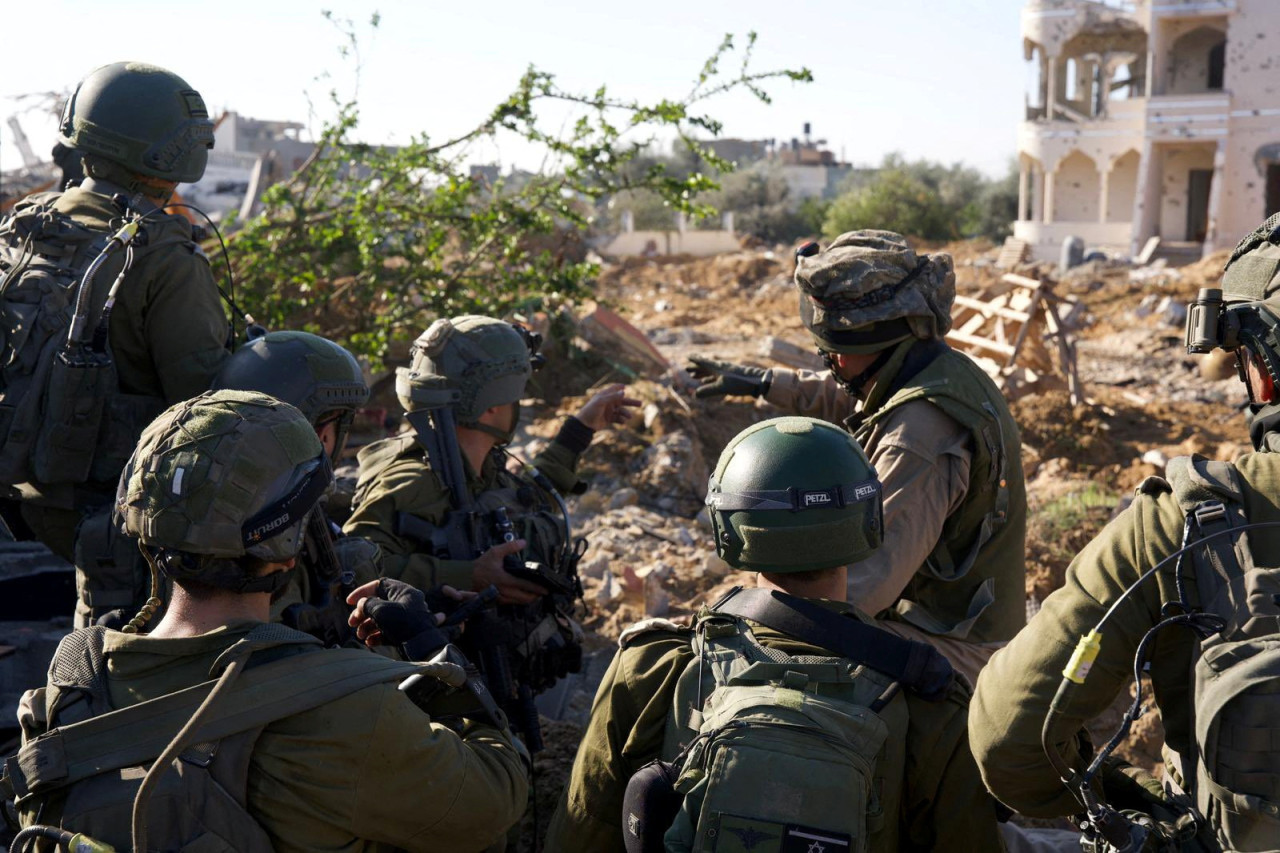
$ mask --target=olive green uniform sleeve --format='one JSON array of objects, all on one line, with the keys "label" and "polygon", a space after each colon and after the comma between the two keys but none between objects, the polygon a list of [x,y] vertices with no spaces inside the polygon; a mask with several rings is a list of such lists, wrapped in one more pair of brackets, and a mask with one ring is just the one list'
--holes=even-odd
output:
[{"label": "olive green uniform sleeve", "polygon": [[772,368],[773,379],[765,396],[766,401],[784,410],[800,415],[810,416],[838,424],[856,411],[857,400],[847,393],[828,371],[793,370],[784,368]]},{"label": "olive green uniform sleeve", "polygon": [[249,808],[256,814],[267,816],[263,821],[277,851],[310,851],[332,848],[336,832],[412,851],[480,851],[497,840],[523,815],[527,798],[527,778],[522,757],[508,735],[490,727],[472,723],[461,735],[433,722],[391,683],[367,689],[312,711],[271,724],[255,744],[248,787]]},{"label": "olive green uniform sleeve", "polygon": [[120,293],[111,324],[112,343],[120,366],[120,386],[128,393],[141,393],[158,396],[171,405],[206,391],[229,351],[225,348],[228,326],[209,263],[194,245],[170,244],[142,257]]},{"label": "olive green uniform sleeve", "polygon": [[[1180,546],[1183,516],[1171,494],[1156,496],[1142,495],[1079,554],[1068,569],[1064,586],[1046,598],[1040,611],[1006,648],[996,653],[980,675],[970,711],[969,727],[972,749],[988,788],[1006,805],[1031,817],[1051,817],[1079,812],[1080,806],[1058,779],[1041,747],[1041,729],[1050,703],[1063,679],[1062,673],[1080,637],[1091,631],[1107,610],[1141,574]],[[1141,639],[1159,618],[1161,591],[1154,577],[1124,600],[1102,630],[1101,649],[1085,683],[1074,687],[1056,731],[1057,748],[1068,762],[1080,767],[1074,737],[1086,722],[1104,711],[1132,681],[1133,656]],[[1185,683],[1189,658],[1186,650],[1158,645],[1152,664],[1152,679],[1156,684]],[[1174,725],[1186,701],[1169,701],[1158,689],[1156,698],[1165,714],[1166,729]],[[1185,643],[1166,631],[1161,640]],[[1165,573],[1172,582],[1172,567]]]},{"label": "olive green uniform sleeve", "polygon": [[424,553],[419,543],[397,534],[397,517],[399,513],[409,513],[432,525],[442,524],[451,506],[450,496],[437,475],[421,460],[409,457],[397,460],[384,470],[362,498],[344,527],[345,534],[367,538],[382,549],[382,575],[401,580],[423,590],[439,584],[447,584],[466,591],[472,588],[473,561],[439,559]]},{"label": "olive green uniform sleeve", "polygon": [[590,720],[579,747],[568,784],[550,826],[544,848],[549,853],[624,851],[622,828],[622,805],[626,787],[632,773],[661,754],[665,728],[677,679],[692,656],[687,636],[665,633],[656,633],[636,638],[634,644],[616,654],[594,699]]},{"label": "olive green uniform sleeve", "polygon": [[970,750],[965,709],[968,701],[968,686],[958,685],[947,700],[933,703],[908,695],[910,714],[904,787],[900,818],[899,847],[904,850],[935,851],[952,850],[999,851],[1003,849],[994,800],[985,788]]}]

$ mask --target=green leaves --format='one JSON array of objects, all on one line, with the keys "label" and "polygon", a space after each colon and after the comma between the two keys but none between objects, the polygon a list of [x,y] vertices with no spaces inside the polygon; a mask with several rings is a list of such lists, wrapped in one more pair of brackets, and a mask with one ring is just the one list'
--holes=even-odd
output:
[{"label": "green leaves", "polygon": [[[438,316],[465,313],[502,314],[540,309],[589,290],[598,269],[586,260],[585,235],[598,206],[618,193],[638,194],[698,218],[715,213],[702,197],[719,186],[713,175],[733,170],[696,138],[720,132],[720,121],[691,107],[726,92],[743,88],[768,103],[763,84],[779,79],[803,82],[812,78],[807,69],[755,72],[750,68],[751,33],[737,73],[723,77],[720,64],[734,49],[728,35],[698,72],[693,90],[683,98],[645,103],[612,95],[605,85],[583,95],[561,89],[552,75],[531,66],[477,128],[434,146],[424,133],[398,148],[361,144],[351,138],[358,125],[358,99],[335,99],[336,115],[321,130],[317,151],[298,172],[263,195],[263,211],[232,237],[231,260],[250,312],[270,327],[301,328],[324,333],[379,362]],[[479,140],[513,137],[544,150],[544,167],[536,173],[515,172],[492,181],[466,167],[469,145]],[[646,155],[655,139],[674,137],[695,167],[676,173]],[[359,65],[359,47],[352,22],[323,13],[343,34],[342,53]],[[368,23],[376,29],[381,18],[375,13]]]}]

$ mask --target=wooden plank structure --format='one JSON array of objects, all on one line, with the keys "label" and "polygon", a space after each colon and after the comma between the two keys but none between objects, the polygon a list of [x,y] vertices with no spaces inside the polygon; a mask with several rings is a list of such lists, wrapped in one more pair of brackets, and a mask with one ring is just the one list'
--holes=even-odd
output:
[{"label": "wooden plank structure", "polygon": [[[1059,315],[1059,308],[1072,309],[1074,301],[1056,296],[1046,281],[1010,273],[1003,276],[999,285],[988,292],[986,299],[957,295],[952,310],[952,329],[947,336],[948,342],[971,356],[997,383],[1008,397],[1016,398],[1056,373],[1064,380],[1073,404],[1082,402],[1083,396],[1078,375],[1074,342]],[[1055,351],[1052,355],[1045,344],[1052,341]]]},{"label": "wooden plank structure", "polygon": [[1009,236],[1005,241],[994,265],[999,269],[1012,269],[1026,261],[1029,253],[1029,246],[1025,241]]}]

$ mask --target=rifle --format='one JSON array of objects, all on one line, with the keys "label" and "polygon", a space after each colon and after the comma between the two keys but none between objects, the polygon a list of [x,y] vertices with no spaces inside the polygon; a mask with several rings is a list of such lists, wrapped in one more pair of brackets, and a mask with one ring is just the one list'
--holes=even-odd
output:
[{"label": "rifle", "polygon": [[282,612],[282,622],[287,626],[315,636],[328,647],[345,646],[354,636],[354,630],[347,624],[351,609],[346,603],[347,596],[355,586],[354,572],[343,567],[334,546],[335,533],[322,509],[318,508],[311,513],[305,529],[301,561],[309,577],[308,601],[291,605]]},{"label": "rifle", "polygon": [[[570,614],[582,591],[574,572],[581,550],[566,544],[560,565],[553,568],[509,554],[503,567],[513,575],[533,580],[547,589],[547,594],[531,605],[507,605],[477,610],[466,618],[467,630],[457,641],[469,659],[475,661],[496,701],[533,753],[542,748],[541,730],[533,695],[581,667],[581,646],[572,632]],[[432,467],[451,494],[452,508],[439,526],[402,512],[397,519],[397,533],[427,545],[435,556],[448,559],[476,559],[496,543],[517,539],[514,526],[504,507],[486,513],[479,509],[467,485],[450,401],[442,397],[438,405],[412,412],[407,417]],[[544,476],[538,485],[555,495]],[[564,514],[567,533],[569,515]]]}]

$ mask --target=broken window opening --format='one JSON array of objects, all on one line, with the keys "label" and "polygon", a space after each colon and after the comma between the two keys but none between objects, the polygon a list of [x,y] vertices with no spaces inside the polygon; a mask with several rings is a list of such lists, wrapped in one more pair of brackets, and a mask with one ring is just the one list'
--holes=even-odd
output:
[{"label": "broken window opening", "polygon": [[1266,176],[1265,203],[1265,219],[1274,214],[1280,212],[1280,163],[1273,162],[1267,165]]},{"label": "broken window opening", "polygon": [[1209,90],[1216,91],[1222,90],[1224,86],[1225,66],[1225,56],[1226,42],[1223,41],[1211,48],[1208,55],[1207,81]]}]

